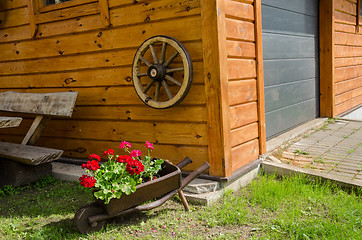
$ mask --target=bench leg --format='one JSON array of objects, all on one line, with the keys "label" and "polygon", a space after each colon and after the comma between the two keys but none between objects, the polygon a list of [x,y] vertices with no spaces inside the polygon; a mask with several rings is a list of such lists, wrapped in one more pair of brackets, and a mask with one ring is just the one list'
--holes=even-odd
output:
[{"label": "bench leg", "polygon": [[36,181],[40,178],[51,174],[52,170],[51,163],[40,164],[35,166],[33,165],[28,165],[17,162],[10,160],[4,159],[0,159],[0,187],[7,185],[11,185],[15,187],[29,184]]}]

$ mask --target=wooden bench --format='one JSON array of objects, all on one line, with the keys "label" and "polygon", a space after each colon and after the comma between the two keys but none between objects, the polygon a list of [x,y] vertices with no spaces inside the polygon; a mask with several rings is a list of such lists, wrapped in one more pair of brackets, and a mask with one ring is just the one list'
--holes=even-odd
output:
[{"label": "wooden bench", "polygon": [[[0,185],[22,185],[35,180],[41,177],[36,175],[45,175],[41,173],[51,171],[50,161],[51,162],[61,157],[63,151],[61,150],[35,146],[34,145],[41,135],[47,124],[52,117],[71,117],[78,94],[77,92],[44,93],[46,94],[34,93],[2,92],[0,95],[0,111],[24,114],[31,114],[36,116],[31,126],[20,144],[5,142],[0,142],[0,168],[5,169],[2,171],[0,170]],[[33,179],[28,179],[27,175],[34,175]]]}]

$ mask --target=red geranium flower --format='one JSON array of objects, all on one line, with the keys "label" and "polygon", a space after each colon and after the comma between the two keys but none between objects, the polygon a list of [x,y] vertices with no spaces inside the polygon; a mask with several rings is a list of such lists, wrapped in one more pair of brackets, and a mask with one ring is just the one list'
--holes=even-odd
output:
[{"label": "red geranium flower", "polygon": [[90,188],[94,187],[96,181],[94,177],[86,175],[81,175],[83,176],[79,178],[80,184],[86,188]]},{"label": "red geranium flower", "polygon": [[126,167],[126,169],[131,175],[135,175],[133,174],[139,175],[140,173],[144,171],[144,166],[140,161],[132,159],[132,160],[129,161]]},{"label": "red geranium flower", "polygon": [[113,149],[109,149],[105,151],[104,150],[104,154],[105,156],[110,155],[114,155],[114,150]]},{"label": "red geranium flower", "polygon": [[151,149],[154,150],[153,144],[148,141],[146,141],[144,145],[147,149]]},{"label": "red geranium flower", "polygon": [[120,148],[131,148],[131,144],[128,142],[125,141],[121,142],[121,143],[119,147]]},{"label": "red geranium flower", "polygon": [[135,158],[139,156],[141,156],[141,154],[142,154],[140,150],[133,150],[130,152],[130,156]]},{"label": "red geranium flower", "polygon": [[90,161],[88,161],[87,164],[82,164],[82,168],[86,168],[90,170],[95,171],[100,168],[99,163],[98,161],[94,160]]},{"label": "red geranium flower", "polygon": [[117,162],[124,163],[128,163],[128,162],[133,160],[132,157],[131,157],[127,155],[122,155],[117,158]]},{"label": "red geranium flower", "polygon": [[101,159],[99,155],[95,154],[91,154],[90,156],[89,154],[89,159],[96,159],[97,161],[101,161]]}]

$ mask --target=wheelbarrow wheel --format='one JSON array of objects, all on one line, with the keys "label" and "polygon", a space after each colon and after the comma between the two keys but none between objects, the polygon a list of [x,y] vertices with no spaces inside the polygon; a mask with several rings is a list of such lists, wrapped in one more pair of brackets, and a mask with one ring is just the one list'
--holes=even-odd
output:
[{"label": "wheelbarrow wheel", "polygon": [[93,232],[99,231],[104,226],[106,222],[105,220],[92,223],[89,222],[88,219],[91,215],[92,216],[105,213],[103,211],[98,205],[94,204],[90,204],[82,207],[77,211],[74,218],[75,224],[79,230],[82,234],[87,234]]},{"label": "wheelbarrow wheel", "polygon": [[158,35],[148,39],[140,45],[134,57],[132,68],[132,74],[133,84],[137,94],[144,103],[150,107],[158,109],[162,109],[169,108],[178,104],[185,98],[191,86],[193,77],[193,67],[190,55],[182,43],[174,38],[168,36]]}]

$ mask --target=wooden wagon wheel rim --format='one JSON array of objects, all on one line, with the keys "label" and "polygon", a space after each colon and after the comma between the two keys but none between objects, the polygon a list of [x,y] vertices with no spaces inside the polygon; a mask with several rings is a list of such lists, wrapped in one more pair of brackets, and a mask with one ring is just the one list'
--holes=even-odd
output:
[{"label": "wooden wagon wheel rim", "polygon": [[[162,109],[171,107],[181,102],[186,96],[191,86],[193,74],[193,68],[191,58],[188,52],[181,42],[173,38],[166,36],[160,36],[162,35],[152,37],[143,42],[135,54],[132,67],[132,77],[135,90],[141,100],[147,105],[153,108]],[[182,67],[176,68],[169,68],[170,64],[174,61],[177,56],[180,56],[182,60]],[[174,97],[171,92],[168,83],[171,82],[180,88]],[[182,82],[174,78],[169,74],[173,72],[183,72],[183,77]],[[168,99],[167,101],[159,101],[159,96],[161,88],[163,88],[167,95]],[[154,43],[162,43],[162,47],[159,55],[154,48]],[[141,61],[148,67],[148,72],[140,72]],[[150,80],[146,86],[142,86],[141,77],[148,77]],[[166,51],[171,46],[174,50],[172,55],[166,59]],[[143,58],[145,54],[149,49],[152,56],[151,60]],[[153,97],[147,94],[151,87],[155,87],[155,93]]]},{"label": "wooden wagon wheel rim", "polygon": [[88,221],[88,217],[100,214],[104,214],[103,210],[96,204],[94,202],[93,204],[87,205],[80,208],[76,213],[74,218],[75,224],[80,232],[83,234],[87,234],[93,232],[99,231],[106,223],[106,221],[104,220],[95,223],[91,223]]}]

